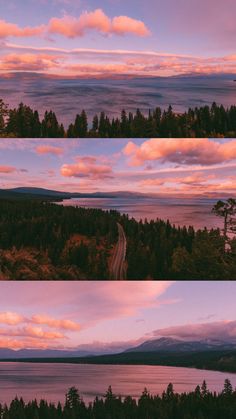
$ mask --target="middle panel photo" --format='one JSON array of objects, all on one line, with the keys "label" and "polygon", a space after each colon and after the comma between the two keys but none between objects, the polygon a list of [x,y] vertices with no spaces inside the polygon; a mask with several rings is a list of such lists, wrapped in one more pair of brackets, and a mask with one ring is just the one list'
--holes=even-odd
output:
[{"label": "middle panel photo", "polygon": [[0,280],[138,280],[179,279],[183,280],[236,279],[236,175],[236,139],[101,139],[0,139],[1,176],[0,195]]}]

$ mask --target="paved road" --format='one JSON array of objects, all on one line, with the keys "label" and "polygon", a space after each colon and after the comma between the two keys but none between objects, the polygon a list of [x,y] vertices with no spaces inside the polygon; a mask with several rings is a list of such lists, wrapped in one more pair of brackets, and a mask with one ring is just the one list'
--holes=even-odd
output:
[{"label": "paved road", "polygon": [[117,245],[116,246],[115,251],[112,262],[111,271],[112,279],[117,280],[125,280],[125,267],[126,249],[127,245],[125,233],[123,228],[121,224],[117,223],[119,236]]}]

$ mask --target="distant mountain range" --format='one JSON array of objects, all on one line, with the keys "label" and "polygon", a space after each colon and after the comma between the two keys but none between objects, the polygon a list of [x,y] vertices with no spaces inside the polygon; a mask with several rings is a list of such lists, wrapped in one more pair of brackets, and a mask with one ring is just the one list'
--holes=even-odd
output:
[{"label": "distant mountain range", "polygon": [[107,79],[132,79],[136,80],[143,79],[149,80],[168,79],[184,79],[188,78],[193,79],[208,79],[212,78],[217,79],[227,79],[231,80],[235,78],[235,73],[221,73],[213,74],[195,73],[191,73],[181,74],[169,76],[151,76],[126,74],[113,74],[115,75],[107,74],[103,74],[89,77],[85,75],[76,76],[72,76],[63,74],[63,76],[58,74],[42,73],[31,71],[15,71],[2,73],[1,72],[0,79],[19,79],[23,78],[45,79],[79,79],[93,79],[97,80],[106,78]]},{"label": "distant mountain range", "polygon": [[[129,359],[133,352],[134,353],[180,353],[178,354],[187,353],[213,351],[221,351],[236,350],[236,343],[209,339],[198,341],[183,341],[171,338],[162,337],[154,340],[149,340],[144,342],[140,345],[128,349],[118,354],[129,354]],[[95,360],[97,356],[109,355],[106,349],[101,350],[95,348],[90,350],[56,350],[44,349],[46,350],[34,349],[25,349],[15,350],[4,348],[0,349],[0,359],[13,359],[36,358],[80,358],[93,356]],[[117,356],[114,353],[109,356]]]},{"label": "distant mountain range", "polygon": [[18,188],[2,189],[0,191],[0,197],[3,196],[12,194],[12,196],[19,196],[19,194],[26,195],[42,197],[49,197],[62,199],[79,198],[110,198],[127,197],[131,197],[144,196],[146,195],[141,193],[135,192],[136,193],[124,191],[110,192],[98,192],[90,193],[68,192],[52,190],[44,188],[30,187],[16,187]]},{"label": "distant mountain range", "polygon": [[[74,357],[82,357],[89,356],[93,355],[93,351],[74,350],[72,351],[51,349],[53,350],[47,349],[43,350],[37,349],[26,349],[14,350],[6,348],[0,348],[0,359],[13,359],[36,358],[54,358],[63,357],[67,358]],[[100,354],[100,352],[95,350],[94,354],[96,355]]]},{"label": "distant mountain range", "polygon": [[233,343],[223,342],[219,340],[213,340],[209,339],[198,341],[184,341],[171,338],[162,337],[154,340],[149,340],[136,347],[128,349],[124,352],[156,352],[160,351],[171,352],[191,352],[213,350],[227,350],[236,349],[236,344]]},{"label": "distant mountain range", "polygon": [[[0,189],[0,198],[13,198],[22,199],[27,198],[50,199],[54,199],[54,198],[58,200],[76,198],[133,198],[135,199],[139,197],[146,198],[173,198],[176,196],[173,194],[169,196],[165,194],[146,193],[126,191],[102,192],[85,193],[75,192],[69,192],[46,189],[47,188],[31,187],[16,187],[18,188]],[[214,201],[217,199],[224,199],[224,194],[213,193],[212,197],[208,194],[207,196],[201,195],[195,195],[194,198],[204,199],[209,199],[209,201]],[[193,198],[193,196],[189,196],[185,195],[181,196],[178,192],[177,198]],[[227,198],[229,196],[226,194]]]}]

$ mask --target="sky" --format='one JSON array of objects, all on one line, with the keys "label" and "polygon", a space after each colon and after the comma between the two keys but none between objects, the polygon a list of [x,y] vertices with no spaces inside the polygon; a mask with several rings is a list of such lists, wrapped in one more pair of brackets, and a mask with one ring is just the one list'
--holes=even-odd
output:
[{"label": "sky", "polygon": [[236,139],[210,139],[203,139],[80,139],[73,140],[57,139],[28,139],[0,139],[0,188],[5,189],[24,186],[39,187],[69,192],[105,192],[124,191],[145,193],[170,196],[176,195],[180,196],[225,197],[235,196],[236,190]]},{"label": "sky", "polygon": [[16,71],[33,71],[68,76],[98,77],[123,75],[164,76],[193,73],[213,74],[218,73],[235,73],[236,67],[235,39],[236,35],[235,21],[236,7],[235,0],[165,0],[148,0],[148,3],[138,0],[56,0],[0,0],[0,73]]},{"label": "sky", "polygon": [[50,348],[119,351],[138,344],[146,340],[166,336],[185,340],[218,339],[231,342],[236,340],[235,298],[236,282],[196,281],[171,282],[165,281],[112,282],[101,281],[97,282],[57,282],[56,287],[54,282],[4,282],[0,282],[0,347],[16,349],[27,348],[37,348],[46,349]]}]

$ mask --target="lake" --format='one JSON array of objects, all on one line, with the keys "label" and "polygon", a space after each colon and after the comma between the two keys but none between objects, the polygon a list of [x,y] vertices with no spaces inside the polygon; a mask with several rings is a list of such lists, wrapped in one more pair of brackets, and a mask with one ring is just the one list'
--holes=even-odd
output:
[{"label": "lake", "polygon": [[89,208],[98,208],[104,210],[116,210],[123,214],[127,214],[131,217],[133,217],[137,220],[148,218],[146,220],[157,219],[168,220],[177,226],[191,225],[198,229],[203,229],[206,225],[208,229],[220,227],[222,228],[221,220],[213,214],[211,212],[212,206],[216,203],[216,199],[202,198],[183,198],[155,198],[141,197],[135,198],[79,198],[67,200],[63,200],[60,204],[67,206],[79,206]]},{"label": "lake", "polygon": [[46,109],[55,111],[60,121],[67,127],[70,122],[74,121],[75,115],[85,109],[88,115],[90,123],[94,114],[103,111],[111,117],[118,116],[123,108],[133,113],[139,107],[145,114],[150,109],[154,109],[158,106],[164,109],[171,104],[175,112],[182,112],[191,107],[210,105],[214,102],[228,106],[236,103],[236,85],[232,75],[197,76],[144,78],[136,78],[127,80],[97,79],[68,79],[47,77],[25,73],[24,75],[13,75],[9,78],[0,77],[0,97],[13,108],[21,101],[38,110],[41,118]]},{"label": "lake", "polygon": [[234,388],[236,385],[236,374],[225,373],[184,368],[157,366],[145,366],[96,365],[60,364],[42,364],[4,362],[0,364],[0,403],[8,403],[17,395],[18,397],[22,396],[26,401],[43,398],[53,402],[64,401],[65,392],[72,386],[76,386],[86,402],[93,400],[97,396],[103,396],[110,384],[114,393],[123,396],[130,395],[133,397],[139,397],[146,386],[152,394],[161,393],[167,387],[168,383],[172,382],[176,392],[188,392],[192,390],[205,379],[210,390],[215,391],[221,391],[226,378],[230,379]]}]

